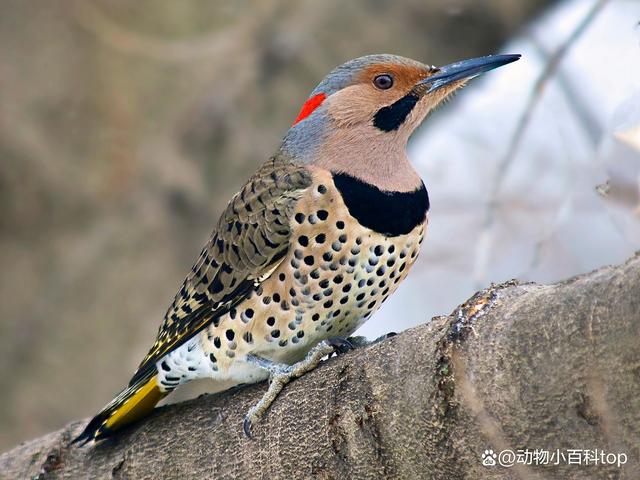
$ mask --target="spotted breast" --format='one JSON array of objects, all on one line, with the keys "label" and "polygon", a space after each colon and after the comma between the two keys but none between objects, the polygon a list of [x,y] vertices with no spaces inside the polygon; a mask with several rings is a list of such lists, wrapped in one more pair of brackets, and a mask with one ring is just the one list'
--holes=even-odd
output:
[{"label": "spotted breast", "polygon": [[323,169],[312,168],[312,183],[298,200],[292,213],[290,245],[286,254],[267,278],[242,301],[188,342],[168,355],[158,363],[159,383],[169,391],[190,379],[208,377],[241,383],[256,381],[266,377],[267,373],[241,360],[250,353],[279,362],[290,363],[299,360],[315,344],[330,337],[345,337],[351,334],[376,311],[406,276],[417,257],[427,224],[428,196],[424,186],[413,192],[385,192],[343,174],[335,174]]}]

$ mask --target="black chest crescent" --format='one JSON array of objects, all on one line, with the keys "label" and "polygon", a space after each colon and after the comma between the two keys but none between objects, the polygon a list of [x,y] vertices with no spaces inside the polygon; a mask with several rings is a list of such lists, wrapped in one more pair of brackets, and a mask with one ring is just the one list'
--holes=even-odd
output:
[{"label": "black chest crescent", "polygon": [[418,225],[424,222],[426,214],[430,207],[428,193],[423,183],[420,188],[410,192],[388,192],[343,173],[333,173],[334,184],[340,193],[349,212],[361,225],[388,236],[396,236],[409,233]]}]

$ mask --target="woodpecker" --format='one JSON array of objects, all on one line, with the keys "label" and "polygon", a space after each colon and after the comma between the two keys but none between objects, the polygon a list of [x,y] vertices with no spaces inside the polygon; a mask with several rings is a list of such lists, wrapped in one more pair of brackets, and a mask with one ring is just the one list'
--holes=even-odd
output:
[{"label": "woodpecker", "polygon": [[427,227],[429,197],[424,184],[406,156],[406,144],[413,131],[434,108],[474,76],[520,59],[520,55],[495,55],[461,61],[438,68],[395,55],[381,54],[355,58],[334,69],[310,94],[275,154],[263,164],[229,203],[165,315],[156,340],[126,387],[91,420],[74,442],[82,444],[103,439],[149,413],[159,400],[187,381],[204,378],[241,384],[272,378],[267,393],[245,416],[244,427],[246,435],[288,382],[315,367],[323,357],[349,344],[344,340],[366,321],[397,288],[414,264]]}]

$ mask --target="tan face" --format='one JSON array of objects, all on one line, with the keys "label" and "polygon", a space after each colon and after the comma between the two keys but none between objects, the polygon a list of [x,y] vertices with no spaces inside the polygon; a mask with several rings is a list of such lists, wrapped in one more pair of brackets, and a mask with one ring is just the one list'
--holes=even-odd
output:
[{"label": "tan face", "polygon": [[[370,126],[373,134],[377,137],[382,132],[372,124],[374,117],[379,110],[393,104],[407,95],[413,93],[422,96],[395,133],[399,140],[405,140],[422,121],[427,114],[453,92],[463,85],[464,81],[456,82],[447,87],[426,95],[422,95],[419,89],[415,89],[416,85],[422,80],[436,73],[438,68],[419,65],[385,64],[375,64],[363,70],[356,78],[356,83],[341,90],[327,98],[328,112],[338,128],[348,128],[357,127],[363,133],[362,128],[366,125]],[[381,81],[380,76],[386,76],[386,81]],[[390,87],[388,81],[389,77],[391,81]]]}]

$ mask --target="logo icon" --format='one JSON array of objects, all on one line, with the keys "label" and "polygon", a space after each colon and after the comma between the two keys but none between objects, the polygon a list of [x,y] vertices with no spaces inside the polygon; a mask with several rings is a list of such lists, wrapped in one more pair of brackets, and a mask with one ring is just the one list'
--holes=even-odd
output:
[{"label": "logo icon", "polygon": [[492,449],[487,449],[489,450],[485,450],[482,454],[482,465],[485,466],[495,466],[496,464],[496,460],[497,456]]}]

